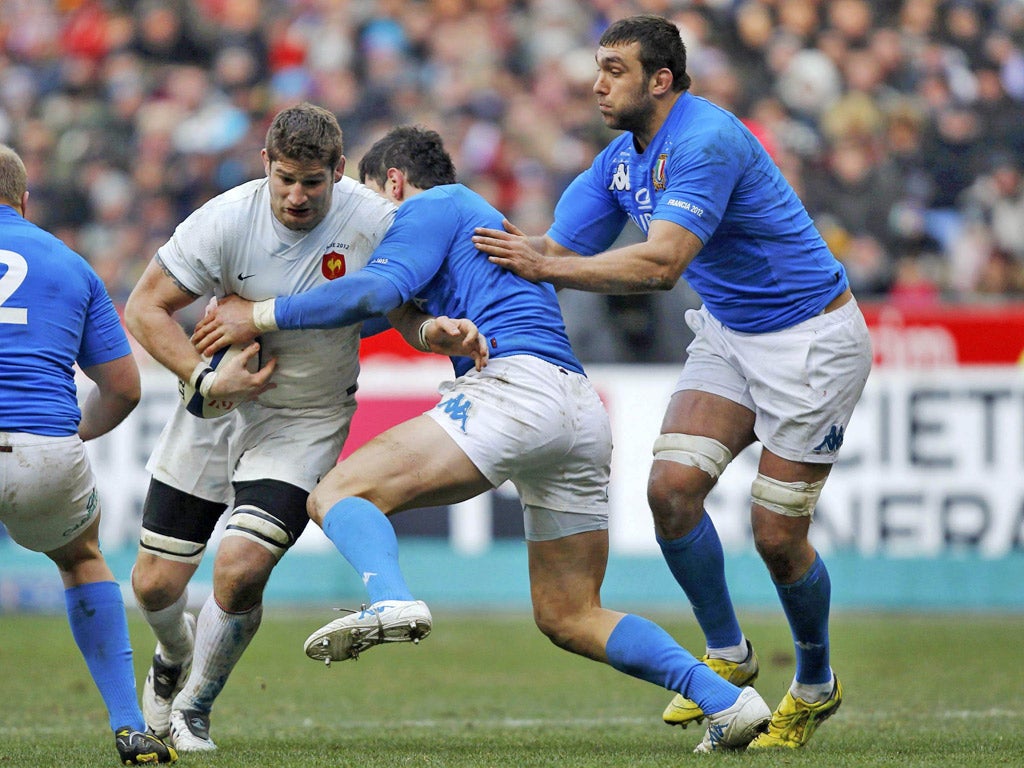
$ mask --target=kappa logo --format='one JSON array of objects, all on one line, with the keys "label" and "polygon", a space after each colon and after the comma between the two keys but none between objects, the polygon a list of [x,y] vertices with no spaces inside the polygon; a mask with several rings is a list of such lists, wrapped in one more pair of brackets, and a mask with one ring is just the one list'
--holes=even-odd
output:
[{"label": "kappa logo", "polygon": [[321,270],[324,277],[329,280],[333,280],[345,275],[346,271],[345,255],[335,250],[332,250],[324,254],[322,258]]},{"label": "kappa logo", "polygon": [[617,168],[613,174],[611,183],[607,189],[614,191],[627,191],[631,189],[628,167],[626,163],[619,163]]},{"label": "kappa logo", "polygon": [[814,453],[833,453],[839,450],[843,443],[845,430],[842,425],[832,425],[829,431],[822,441],[813,450]]},{"label": "kappa logo", "polygon": [[469,410],[472,404],[462,393],[457,396],[441,402],[436,407],[441,409],[454,421],[458,422],[463,432],[465,433]]}]

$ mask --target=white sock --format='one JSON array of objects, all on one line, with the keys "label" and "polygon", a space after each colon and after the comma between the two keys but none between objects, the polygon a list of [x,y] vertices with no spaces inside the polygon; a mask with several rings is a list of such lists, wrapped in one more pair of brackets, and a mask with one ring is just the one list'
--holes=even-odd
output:
[{"label": "white sock", "polygon": [[721,659],[737,663],[741,663],[746,660],[749,652],[747,641],[745,636],[741,636],[739,644],[722,648],[707,648],[706,652],[709,657],[714,658]]},{"label": "white sock", "polygon": [[167,664],[176,665],[186,660],[192,653],[194,638],[190,627],[184,619],[188,593],[187,589],[176,602],[166,608],[154,611],[147,610],[142,605],[138,606],[144,618],[151,628],[158,642],[156,652]]},{"label": "white sock", "polygon": [[818,684],[805,684],[799,683],[794,679],[790,687],[789,691],[795,698],[799,698],[809,703],[818,703],[826,700],[832,693],[834,686],[834,675],[831,674],[829,682]]},{"label": "white sock", "polygon": [[262,603],[244,613],[228,613],[221,608],[211,594],[204,604],[198,618],[192,669],[187,682],[173,702],[172,709],[197,709],[203,712],[210,712],[214,701],[223,688],[231,672],[260,626],[263,610]]}]

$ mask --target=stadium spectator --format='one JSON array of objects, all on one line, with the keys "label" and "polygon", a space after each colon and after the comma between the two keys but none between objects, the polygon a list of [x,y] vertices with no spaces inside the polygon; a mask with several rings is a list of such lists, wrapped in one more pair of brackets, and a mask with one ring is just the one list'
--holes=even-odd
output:
[{"label": "stadium spectator", "polygon": [[[177,753],[148,732],[137,701],[133,657],[121,591],[99,547],[100,504],[84,442],[113,430],[136,407],[141,395],[140,374],[118,316],[97,275],[76,252],[24,218],[29,197],[25,165],[12,149],[0,143],[0,300],[0,503],[0,519],[15,542],[31,550],[44,553],[56,564],[63,582],[66,608],[72,634],[104,703],[122,765],[175,762]],[[96,385],[78,406],[74,373],[76,363]]]},{"label": "stadium spectator", "polygon": [[[843,442],[842,437],[866,381],[873,357],[867,327],[850,290],[846,271],[829,251],[798,198],[758,141],[733,115],[690,93],[686,52],[675,26],[660,16],[627,17],[609,27],[599,42],[595,92],[602,117],[610,127],[623,131],[563,193],[546,236],[529,238],[509,223],[505,230],[478,229],[474,241],[494,262],[533,280],[600,293],[639,293],[672,288],[683,274],[705,304],[686,315],[695,336],[656,440],[648,490],[658,540],[667,563],[690,602],[706,638],[708,665],[736,685],[747,685],[758,675],[758,660],[735,615],[726,582],[721,541],[703,503],[734,456],[756,441],[763,447],[751,491],[753,540],[770,574],[790,626],[796,659],[796,673],[766,732],[752,741],[749,748],[800,748],[841,704],[842,688],[830,665],[828,624],[831,589],[828,570],[807,538],[815,505]],[[665,711],[666,723],[685,725],[705,716],[699,703],[678,694]],[[609,249],[629,220],[647,231],[643,243]]]},{"label": "stadium spectator", "polygon": [[[995,3],[912,0],[819,2],[763,0],[724,3],[533,0],[519,2],[404,3],[386,0],[351,3],[181,0],[126,3],[121,0],[7,0],[0,30],[0,138],[18,149],[27,162],[44,139],[47,147],[33,171],[34,196],[54,203],[29,207],[35,222],[75,241],[90,264],[101,258],[128,263],[104,270],[114,299],[127,295],[161,237],[122,233],[124,242],[146,242],[139,253],[105,251],[110,238],[81,239],[78,233],[100,216],[85,203],[85,170],[99,158],[131,178],[134,189],[123,227],[145,229],[139,210],[154,196],[165,198],[180,219],[207,200],[253,176],[252,158],[273,113],[304,99],[313,99],[336,113],[354,157],[396,122],[420,122],[441,130],[464,179],[517,221],[540,221],[566,184],[612,136],[590,109],[585,84],[593,68],[591,44],[608,22],[638,7],[655,7],[682,23],[694,40],[694,91],[719,100],[746,121],[769,99],[777,99],[790,130],[772,135],[783,172],[813,208],[799,180],[821,163],[828,132],[825,108],[854,92],[868,93],[881,113],[889,113],[893,96],[925,105],[919,131],[933,137],[941,115],[953,107],[976,114],[985,148],[1024,152],[1020,115],[1024,100],[1024,14],[1016,0]],[[940,259],[951,262],[965,211],[961,200],[943,201],[927,228],[942,241],[925,240]],[[582,318],[566,312],[571,333],[589,333],[599,324],[615,335],[616,302],[600,302]],[[205,73],[202,98],[186,101],[172,91],[180,68]],[[672,326],[661,323],[653,351],[684,348]],[[921,168],[938,167],[946,150],[929,138]],[[881,250],[890,274],[905,252],[902,243]],[[975,166],[959,188],[967,188],[984,169]],[[959,295],[959,288],[944,282],[941,293]],[[885,299],[887,287],[881,283],[872,298]],[[605,352],[627,359],[615,344]],[[920,219],[932,202],[923,199]],[[667,304],[654,300],[660,315]]]}]

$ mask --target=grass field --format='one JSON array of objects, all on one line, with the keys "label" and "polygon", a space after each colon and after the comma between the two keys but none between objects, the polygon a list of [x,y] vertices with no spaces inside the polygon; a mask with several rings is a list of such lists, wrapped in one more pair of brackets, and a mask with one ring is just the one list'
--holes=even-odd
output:
[{"label": "grass field", "polygon": [[[434,611],[436,629],[421,645],[372,649],[356,662],[339,663],[328,669],[303,657],[301,643],[330,613],[291,613],[269,608],[262,628],[219,700],[212,719],[212,734],[221,749],[211,755],[184,755],[178,765],[237,767],[437,766],[447,768],[542,766],[677,766],[691,764],[848,768],[875,766],[1024,766],[1024,681],[1022,677],[1024,616],[952,615],[837,615],[832,622],[833,662],[847,694],[839,714],[823,726],[807,748],[795,753],[690,754],[703,729],[680,730],[662,725],[659,714],[671,696],[657,688],[554,648],[534,629],[528,616]],[[0,660],[5,704],[0,710],[0,768],[116,765],[116,756],[101,702],[61,616],[0,615]],[[792,674],[792,650],[782,616],[747,614],[742,623],[758,650],[763,669],[757,687],[773,707],[782,696]],[[689,616],[654,616],[690,649],[700,648],[699,634]],[[141,682],[153,644],[146,627],[130,612],[138,678]]]}]

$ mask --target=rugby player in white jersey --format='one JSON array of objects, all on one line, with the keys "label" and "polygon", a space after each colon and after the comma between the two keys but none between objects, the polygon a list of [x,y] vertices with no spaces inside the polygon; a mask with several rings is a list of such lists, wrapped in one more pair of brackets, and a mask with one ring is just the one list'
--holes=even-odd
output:
[{"label": "rugby player in white jersey", "polygon": [[[157,734],[168,734],[180,752],[214,750],[208,724],[213,703],[261,623],[263,591],[273,567],[306,528],[306,495],[338,459],[354,412],[360,327],[270,333],[213,373],[173,314],[203,296],[233,294],[258,299],[303,291],[362,268],[394,218],[394,206],[344,174],[342,133],[332,113],[306,103],[279,112],[269,129],[262,155],[266,176],[225,192],[190,215],[158,251],[129,298],[125,316],[130,330],[154,358],[182,379],[197,384],[205,396],[245,401],[234,411],[217,419],[198,419],[179,404],[162,433],[146,468],[153,474],[144,509],[139,551],[132,578],[136,598],[159,643],[142,694],[147,725]],[[214,561],[213,590],[196,619],[186,611],[187,587],[220,516],[230,506],[231,512]],[[431,349],[444,354],[486,355],[472,323],[444,318],[431,325]],[[389,313],[390,322],[414,345],[425,316],[409,303]],[[245,369],[246,362],[258,353],[266,363],[254,374]]]}]

